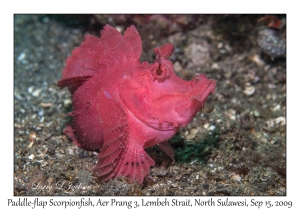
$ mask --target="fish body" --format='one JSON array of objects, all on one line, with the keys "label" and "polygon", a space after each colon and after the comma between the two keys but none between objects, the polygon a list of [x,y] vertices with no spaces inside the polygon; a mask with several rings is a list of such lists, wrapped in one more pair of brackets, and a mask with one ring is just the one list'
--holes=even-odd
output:
[{"label": "fish body", "polygon": [[155,164],[144,149],[151,146],[157,145],[173,159],[173,152],[167,141],[177,132],[180,127],[185,127],[202,108],[208,96],[214,92],[216,84],[215,80],[208,79],[203,75],[197,75],[190,81],[183,80],[175,74],[173,66],[169,59],[175,48],[170,43],[154,49],[156,56],[155,62],[151,64],[147,62],[140,62],[140,57],[142,50],[142,44],[141,39],[135,27],[131,26],[127,28],[123,35],[107,24],[101,32],[101,39],[88,34],[81,46],[75,49],[67,60],[62,75],[62,79],[57,82],[60,88],[68,87],[72,95],[73,111],[71,115],[75,117],[72,126],[67,126],[64,131],[77,145],[87,150],[99,150],[98,157],[98,162],[94,169],[94,174],[104,181],[123,176],[127,177],[130,182],[142,183],[145,176],[150,173],[150,167]]}]

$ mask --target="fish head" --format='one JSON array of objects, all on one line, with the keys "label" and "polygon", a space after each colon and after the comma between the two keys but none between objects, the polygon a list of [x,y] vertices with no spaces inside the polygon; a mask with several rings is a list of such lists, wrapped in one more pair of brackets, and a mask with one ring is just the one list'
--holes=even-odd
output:
[{"label": "fish head", "polygon": [[156,59],[154,63],[149,65],[145,64],[141,71],[140,71],[129,79],[122,85],[123,89],[120,95],[126,105],[135,116],[153,127],[163,129],[170,129],[173,127],[185,127],[192,119],[203,107],[209,95],[215,91],[216,87],[216,80],[208,79],[204,74],[197,75],[190,81],[183,80],[175,74],[173,64],[168,59],[172,54],[174,50],[174,46],[170,44],[167,44],[160,47],[153,49],[156,54]]}]

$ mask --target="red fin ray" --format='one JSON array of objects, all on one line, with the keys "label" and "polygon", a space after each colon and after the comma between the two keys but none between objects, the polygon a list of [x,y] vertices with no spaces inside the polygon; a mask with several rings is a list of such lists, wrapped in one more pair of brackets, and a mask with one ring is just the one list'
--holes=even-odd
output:
[{"label": "red fin ray", "polygon": [[99,101],[102,101],[98,105],[98,111],[106,111],[101,116],[102,125],[105,129],[103,132],[103,146],[100,150],[100,152],[98,155],[98,163],[94,169],[95,173],[101,180],[105,181],[115,176],[115,169],[126,147],[128,139],[128,126],[126,114],[122,108],[117,102],[114,94],[109,92],[110,96],[108,99],[105,95],[105,91],[101,91],[99,95]]},{"label": "red fin ray", "polygon": [[101,167],[108,165],[111,163],[116,161],[119,157],[123,151],[123,150],[120,146],[120,142],[118,141],[116,141],[111,144],[107,145],[106,145],[101,149],[101,153],[99,153],[98,158],[100,161],[101,159]]},{"label": "red fin ray", "polygon": [[92,76],[85,75],[87,76],[79,76],[63,79],[59,80],[57,84],[58,87],[60,88],[69,87],[70,92],[73,93],[74,93],[76,89],[89,79]]},{"label": "red fin ray", "polygon": [[172,165],[175,161],[174,156],[174,152],[172,147],[169,145],[167,141],[163,142],[162,142],[158,144],[159,148],[169,156],[172,160]]},{"label": "red fin ray", "polygon": [[150,173],[150,167],[155,165],[155,163],[151,157],[145,152],[144,148],[140,145],[129,142],[123,155],[115,169],[117,178],[120,175],[128,177],[129,182],[136,182],[140,184],[143,182],[144,177]]},{"label": "red fin ray", "polygon": [[128,27],[124,33],[124,37],[128,42],[131,46],[134,54],[135,55],[135,59],[139,60],[141,55],[142,49],[142,44],[140,36],[138,32],[134,26],[133,25],[129,27]]},{"label": "red fin ray", "polygon": [[76,136],[75,136],[73,128],[69,125],[67,126],[63,129],[63,133],[67,136],[72,140],[74,144],[80,147],[81,147],[81,145],[78,141]]}]

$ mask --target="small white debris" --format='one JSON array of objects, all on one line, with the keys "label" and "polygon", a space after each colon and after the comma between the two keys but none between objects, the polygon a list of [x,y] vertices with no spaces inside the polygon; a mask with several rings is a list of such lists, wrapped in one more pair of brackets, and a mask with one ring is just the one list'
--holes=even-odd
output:
[{"label": "small white debris", "polygon": [[52,106],[54,104],[51,103],[43,102],[39,105],[42,107],[43,107],[47,108]]},{"label": "small white debris", "polygon": [[265,63],[264,62],[258,54],[253,54],[255,55],[250,56],[250,60],[255,63],[256,63],[257,66],[261,67],[265,65]]},{"label": "small white debris", "polygon": [[38,97],[42,91],[42,89],[38,89],[34,91],[33,90],[32,94],[34,97]]},{"label": "small white debris", "polygon": [[70,155],[74,155],[74,153],[73,149],[69,148],[68,149],[68,154]]},{"label": "small white debris", "polygon": [[219,70],[220,69],[220,65],[219,67],[218,63],[213,63],[211,66],[212,70],[213,69]]},{"label": "small white debris", "polygon": [[215,125],[211,125],[208,129],[209,131],[213,131],[217,128],[216,127]]},{"label": "small white debris", "polygon": [[28,93],[32,93],[34,88],[35,87],[31,86],[28,88]]},{"label": "small white debris", "polygon": [[196,135],[198,131],[198,130],[194,128],[192,129],[191,130],[187,136],[186,134],[186,139],[193,139]]},{"label": "small white debris", "polygon": [[33,140],[31,143],[30,141],[30,143],[27,147],[27,148],[31,148],[33,146],[34,142]]},{"label": "small white debris", "polygon": [[281,117],[278,117],[274,119],[268,120],[266,123],[268,128],[271,128],[277,125],[279,125],[284,126],[286,123],[286,121],[284,117],[283,116],[279,116]]},{"label": "small white debris", "polygon": [[221,119],[217,119],[216,122],[218,123],[222,123],[224,121]]},{"label": "small white debris", "polygon": [[279,111],[281,107],[281,105],[279,104],[275,106],[272,110],[272,111],[276,112],[274,111]]},{"label": "small white debris", "polygon": [[229,110],[225,110],[224,113],[228,118],[235,121],[236,119],[236,110],[232,109],[227,109]]},{"label": "small white debris", "polygon": [[249,96],[253,95],[255,92],[255,87],[253,86],[249,86],[245,88],[244,93],[245,94]]},{"label": "small white debris", "polygon": [[73,102],[69,99],[65,99],[67,100],[64,100],[64,107],[69,107],[72,103]]},{"label": "small white debris", "polygon": [[38,114],[39,116],[43,116],[44,114],[44,110],[42,109],[38,111]]},{"label": "small white debris", "polygon": [[202,126],[207,130],[208,130],[209,126],[209,123],[206,123]]},{"label": "small white debris", "polygon": [[32,153],[28,158],[28,159],[33,160],[35,157]]},{"label": "small white debris", "polygon": [[15,92],[14,91],[14,96],[19,100],[23,100],[23,98],[19,93]]},{"label": "small white debris", "polygon": [[121,33],[123,30],[124,29],[120,26],[117,26],[115,27],[117,31]]},{"label": "small white debris", "polygon": [[260,115],[259,111],[255,110],[254,109],[253,114],[255,117],[259,117]]},{"label": "small white debris", "polygon": [[242,177],[240,175],[233,173],[231,177],[231,179],[232,179],[240,183],[242,182]]},{"label": "small white debris", "polygon": [[24,60],[26,56],[26,53],[22,52],[18,57],[17,60],[20,61]]},{"label": "small white debris", "polygon": [[190,164],[192,165],[198,161],[196,158],[195,160],[193,160]]},{"label": "small white debris", "polygon": [[286,121],[284,117],[282,116],[279,117],[275,119],[276,124],[283,126],[286,124]]}]

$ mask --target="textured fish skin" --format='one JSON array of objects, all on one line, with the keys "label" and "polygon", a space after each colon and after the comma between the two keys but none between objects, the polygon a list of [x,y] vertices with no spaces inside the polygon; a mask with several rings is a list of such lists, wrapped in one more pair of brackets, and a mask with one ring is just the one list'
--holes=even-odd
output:
[{"label": "textured fish skin", "polygon": [[180,128],[186,126],[203,106],[208,96],[215,91],[216,84],[215,80],[208,79],[203,75],[198,75],[190,81],[181,80],[174,72],[173,64],[168,60],[174,50],[174,46],[169,43],[154,49],[156,57],[155,63],[140,62],[140,57],[142,50],[142,44],[141,39],[135,27],[131,26],[127,28],[123,35],[107,24],[101,32],[101,39],[90,35],[85,35],[85,40],[80,47],[73,50],[72,54],[67,60],[62,75],[62,79],[57,82],[60,88],[68,87],[72,95],[73,110],[71,114],[74,118],[72,126],[67,126],[64,131],[77,145],[87,150],[99,150],[98,157],[98,162],[93,172],[102,182],[122,176],[127,177],[129,182],[142,183],[145,176],[150,173],[150,167],[156,164],[143,149],[157,144],[174,161],[172,148],[167,144],[167,140],[171,138]]}]

